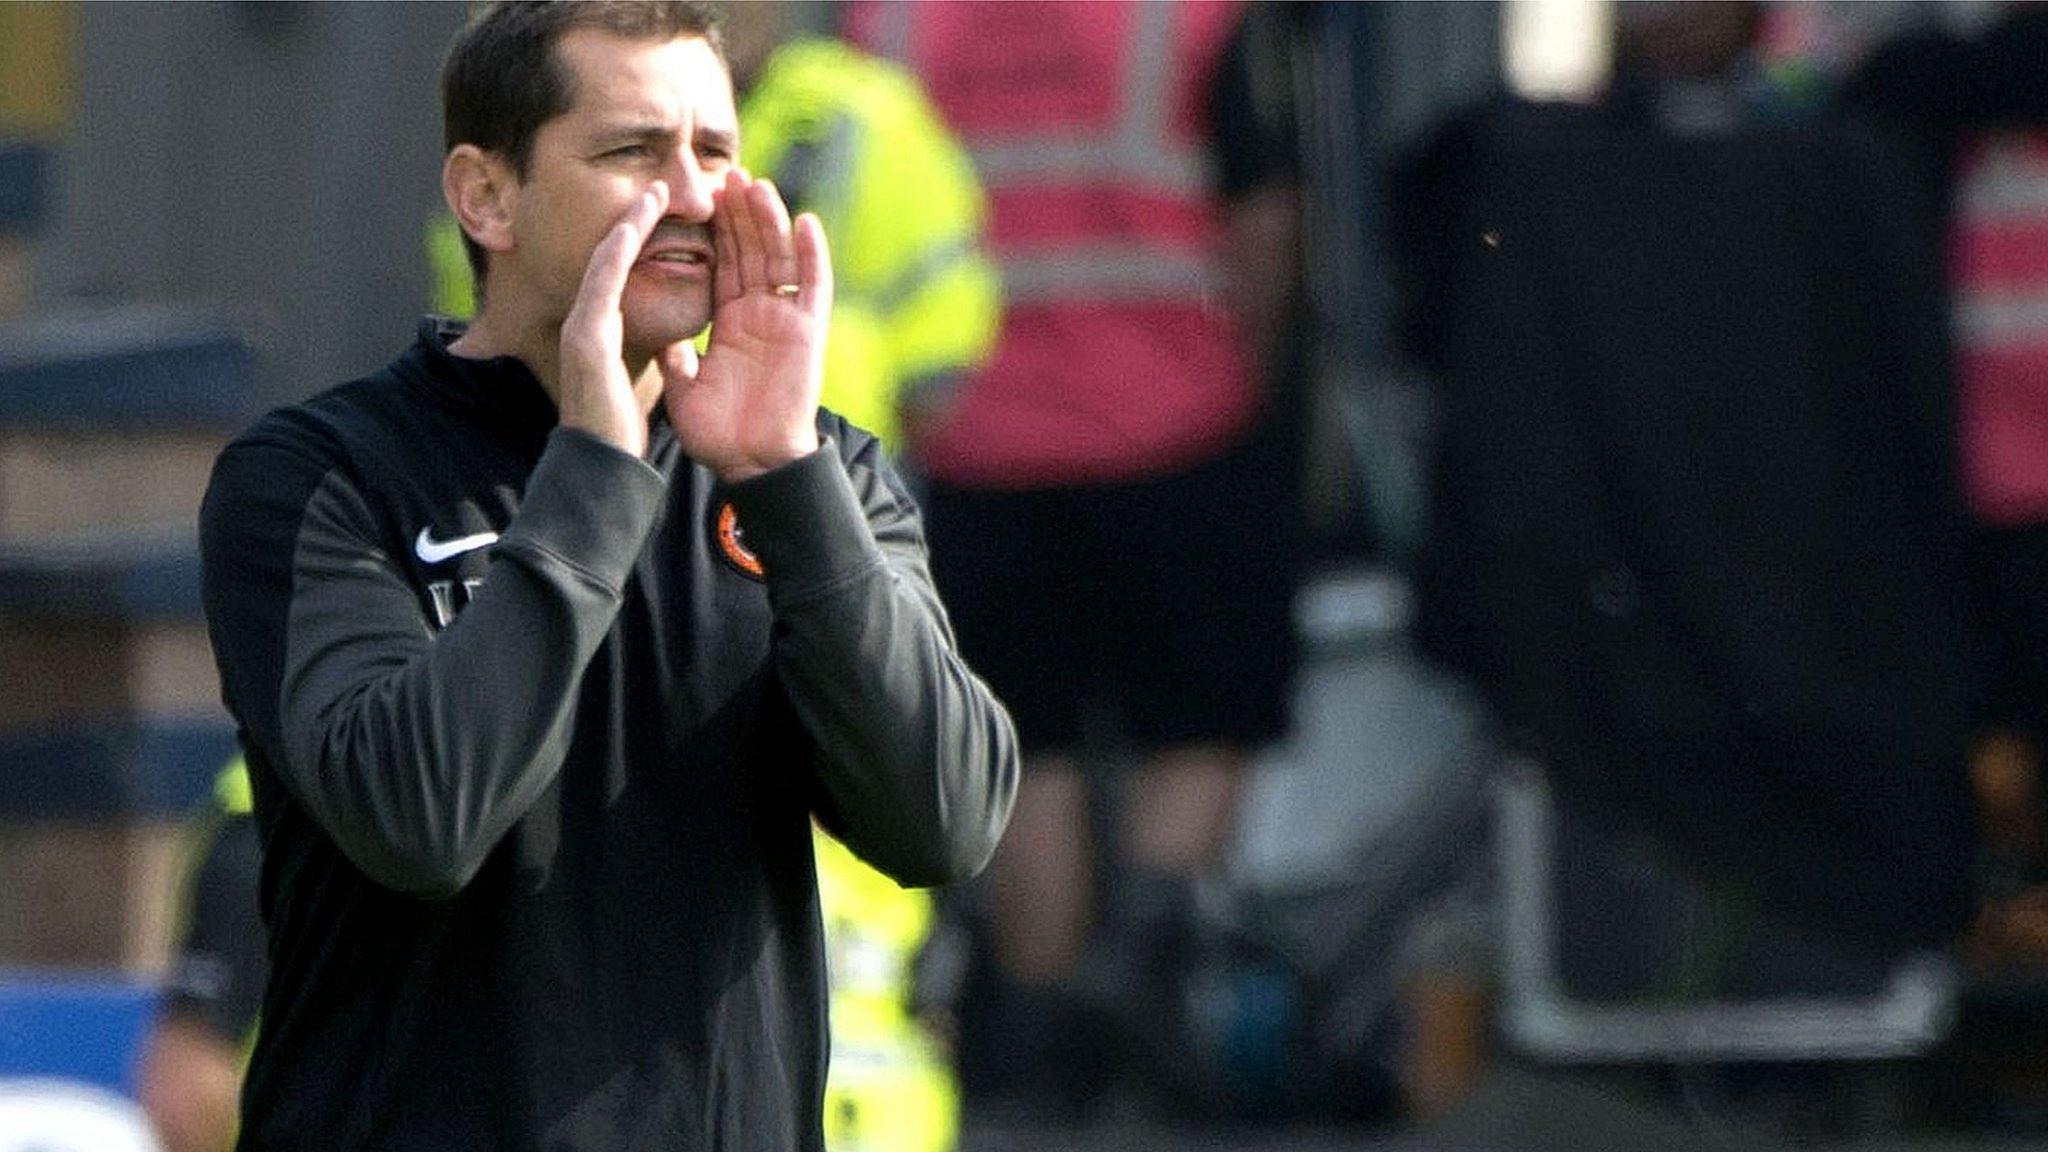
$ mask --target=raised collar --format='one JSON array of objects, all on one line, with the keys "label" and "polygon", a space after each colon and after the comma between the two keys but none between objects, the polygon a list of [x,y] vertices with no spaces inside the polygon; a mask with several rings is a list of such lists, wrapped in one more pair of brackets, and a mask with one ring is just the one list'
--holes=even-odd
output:
[{"label": "raised collar", "polygon": [[482,422],[544,432],[554,427],[559,417],[556,406],[530,368],[519,358],[509,355],[478,359],[454,355],[447,347],[467,329],[463,322],[439,316],[427,316],[421,320],[415,345],[404,359],[413,363],[421,380],[454,406]]}]

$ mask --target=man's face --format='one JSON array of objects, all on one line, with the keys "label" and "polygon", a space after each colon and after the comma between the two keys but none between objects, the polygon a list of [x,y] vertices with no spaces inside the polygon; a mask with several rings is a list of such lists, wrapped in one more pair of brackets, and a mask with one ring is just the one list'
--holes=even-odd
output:
[{"label": "man's face", "polygon": [[701,331],[711,318],[712,192],[737,157],[737,118],[727,71],[706,41],[693,37],[665,41],[630,39],[581,28],[565,35],[556,45],[556,58],[569,81],[570,107],[538,129],[513,216],[512,289],[530,296],[537,312],[555,321],[567,315],[595,246],[653,181],[665,180],[671,191],[669,210],[644,246],[622,293],[624,345],[629,354],[648,355]]}]

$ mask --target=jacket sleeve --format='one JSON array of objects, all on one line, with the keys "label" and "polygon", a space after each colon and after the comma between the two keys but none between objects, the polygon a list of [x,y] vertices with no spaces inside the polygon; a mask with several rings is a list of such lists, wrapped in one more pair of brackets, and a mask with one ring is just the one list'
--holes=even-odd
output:
[{"label": "jacket sleeve", "polygon": [[819,749],[817,814],[823,824],[868,862],[906,886],[924,886],[964,881],[986,864],[1007,821],[1019,775],[1015,730],[1002,704],[961,659],[932,582],[920,516],[871,439],[854,432],[858,447],[843,457],[834,438],[808,457],[728,488],[750,547],[761,560],[776,622],[775,663],[795,708]]},{"label": "jacket sleeve", "polygon": [[429,629],[418,594],[382,541],[392,538],[345,469],[321,462],[289,437],[253,437],[230,447],[217,464],[200,517],[204,598],[226,700],[257,758],[277,771],[289,793],[358,868],[379,884],[420,895],[450,895],[464,887],[504,833],[529,809],[560,769],[580,677],[616,615],[624,584],[658,511],[666,482],[652,467],[580,432],[557,428],[529,480],[522,507],[498,540],[486,576],[460,615],[438,635]]}]

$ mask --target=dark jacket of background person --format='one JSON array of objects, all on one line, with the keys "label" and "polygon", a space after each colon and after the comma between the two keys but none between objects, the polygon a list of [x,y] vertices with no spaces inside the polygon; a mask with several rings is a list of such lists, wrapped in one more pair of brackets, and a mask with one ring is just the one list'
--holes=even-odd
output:
[{"label": "dark jacket of background person", "polygon": [[1596,107],[1492,106],[1458,126],[1443,149],[1410,172],[1440,207],[1409,217],[1432,310],[1414,327],[1439,375],[1440,439],[1421,632],[1426,647],[1482,686],[1515,741],[1538,756],[1576,800],[1626,811],[1704,859],[1766,880],[1760,891],[1885,944],[1934,944],[1962,928],[1971,913],[1972,819],[1964,769],[1966,670],[1958,587],[1960,524],[1951,449],[1950,381],[1938,263],[1908,219],[1914,200],[1889,145],[1846,121],[1774,122],[1748,112],[1679,132],[1652,119],[1646,91],[1624,81]]},{"label": "dark jacket of background person", "polygon": [[1843,86],[1840,96],[1847,105],[1891,122],[1923,148],[1922,158],[1935,178],[1921,206],[1945,221],[1957,149],[1969,133],[1999,126],[2039,125],[2048,121],[2048,71],[2043,68],[2043,51],[2048,48],[2048,7],[2017,5],[1976,38],[1964,38],[1936,29],[1919,30],[1894,38],[1875,51]]}]

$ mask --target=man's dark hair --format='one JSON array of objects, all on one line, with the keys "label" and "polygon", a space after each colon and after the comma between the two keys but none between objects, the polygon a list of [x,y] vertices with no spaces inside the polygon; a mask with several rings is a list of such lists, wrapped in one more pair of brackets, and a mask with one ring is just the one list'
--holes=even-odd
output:
[{"label": "man's dark hair", "polygon": [[[703,38],[722,59],[723,48],[713,7],[684,0],[509,0],[481,7],[451,45],[441,73],[445,151],[465,143],[507,157],[522,180],[526,177],[535,135],[543,124],[572,107],[575,96],[554,47],[570,30],[595,29],[631,39]],[[488,256],[464,231],[463,244],[481,294]]]}]

